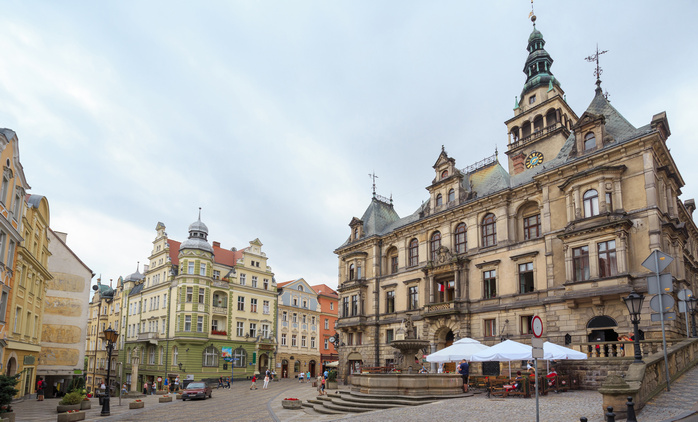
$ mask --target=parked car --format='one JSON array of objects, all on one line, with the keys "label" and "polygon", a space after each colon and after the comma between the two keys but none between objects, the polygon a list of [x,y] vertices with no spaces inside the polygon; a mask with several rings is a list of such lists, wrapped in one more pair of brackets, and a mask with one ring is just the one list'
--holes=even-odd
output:
[{"label": "parked car", "polygon": [[212,389],[204,382],[190,382],[187,386],[182,392],[182,401],[185,401],[187,399],[200,398],[204,399],[211,398],[212,394]]}]

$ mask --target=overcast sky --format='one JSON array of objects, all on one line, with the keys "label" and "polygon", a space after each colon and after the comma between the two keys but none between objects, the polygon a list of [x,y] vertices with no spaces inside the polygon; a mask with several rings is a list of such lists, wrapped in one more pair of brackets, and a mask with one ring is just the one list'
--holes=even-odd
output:
[{"label": "overcast sky", "polygon": [[[410,214],[429,196],[425,189],[434,177],[432,167],[443,145],[460,169],[494,153],[496,146],[506,169],[506,120],[513,117],[514,98],[523,89],[527,39],[531,31],[529,0],[467,1],[89,1],[4,1],[0,18],[0,126],[15,130],[30,193],[47,196],[51,210],[51,228],[68,233],[68,244],[103,281],[130,274],[150,256],[157,221],[165,223],[169,237],[182,242],[200,207],[212,241],[220,241],[223,248],[242,247],[259,237],[278,282],[302,277],[312,284],[337,285],[337,259],[333,251],[347,239],[351,217],[361,217],[371,198],[371,171],[376,171],[378,194],[393,197],[400,217]],[[681,199],[698,197],[696,137],[690,128],[698,115],[698,1],[576,1],[536,0],[537,25],[555,62],[552,67],[573,109],[580,116],[594,97],[594,66],[584,60],[597,48],[610,51],[601,57],[603,87],[615,107],[636,127],[648,124],[654,114],[666,110],[672,132],[668,143],[686,183]]]}]

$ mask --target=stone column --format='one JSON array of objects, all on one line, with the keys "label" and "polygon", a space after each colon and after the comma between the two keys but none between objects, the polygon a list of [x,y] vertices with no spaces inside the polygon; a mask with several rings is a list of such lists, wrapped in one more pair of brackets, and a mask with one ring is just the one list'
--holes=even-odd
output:
[{"label": "stone column", "polygon": [[461,270],[459,266],[456,266],[455,273],[454,271],[455,283],[455,299],[457,300],[461,299],[460,291],[461,275]]},{"label": "stone column", "polygon": [[[437,365],[439,365],[435,362],[431,362],[430,365],[431,365],[430,369],[430,373],[437,373],[437,369],[438,369]],[[437,350],[437,344],[435,343],[431,343],[430,346],[430,353],[432,354],[436,352]]]},{"label": "stone column", "polygon": [[579,187],[575,187],[573,191],[574,214],[574,219],[580,219],[582,216],[581,200]]},{"label": "stone column", "polygon": [[434,302],[435,297],[434,288],[434,279],[433,275],[429,275],[427,279],[429,291],[429,304],[435,303]]},{"label": "stone column", "polygon": [[130,392],[138,392],[138,386],[137,381],[138,379],[139,359],[137,351],[139,349],[136,349],[132,353],[136,355],[131,358],[132,367],[131,382]]}]

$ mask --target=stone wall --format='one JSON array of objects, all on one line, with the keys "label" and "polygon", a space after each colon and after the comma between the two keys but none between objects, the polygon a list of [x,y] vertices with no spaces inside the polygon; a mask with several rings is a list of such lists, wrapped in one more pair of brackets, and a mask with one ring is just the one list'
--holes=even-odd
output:
[{"label": "stone wall", "polygon": [[597,358],[593,359],[572,361],[561,361],[558,365],[558,372],[578,377],[581,389],[590,390],[596,390],[600,388],[608,376],[613,374],[618,375],[622,375],[626,373],[633,360],[632,358]]}]

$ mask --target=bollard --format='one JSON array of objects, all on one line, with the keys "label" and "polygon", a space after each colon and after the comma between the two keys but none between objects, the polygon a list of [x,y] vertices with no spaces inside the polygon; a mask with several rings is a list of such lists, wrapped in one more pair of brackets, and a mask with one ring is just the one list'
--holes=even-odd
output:
[{"label": "bollard", "polygon": [[627,397],[628,401],[626,404],[627,408],[627,417],[626,422],[637,422],[636,416],[634,408],[634,404],[631,396]]},{"label": "bollard", "polygon": [[606,420],[606,422],[615,422],[615,413],[613,412],[613,408],[612,406],[608,406],[607,409],[609,411],[605,414]]}]

